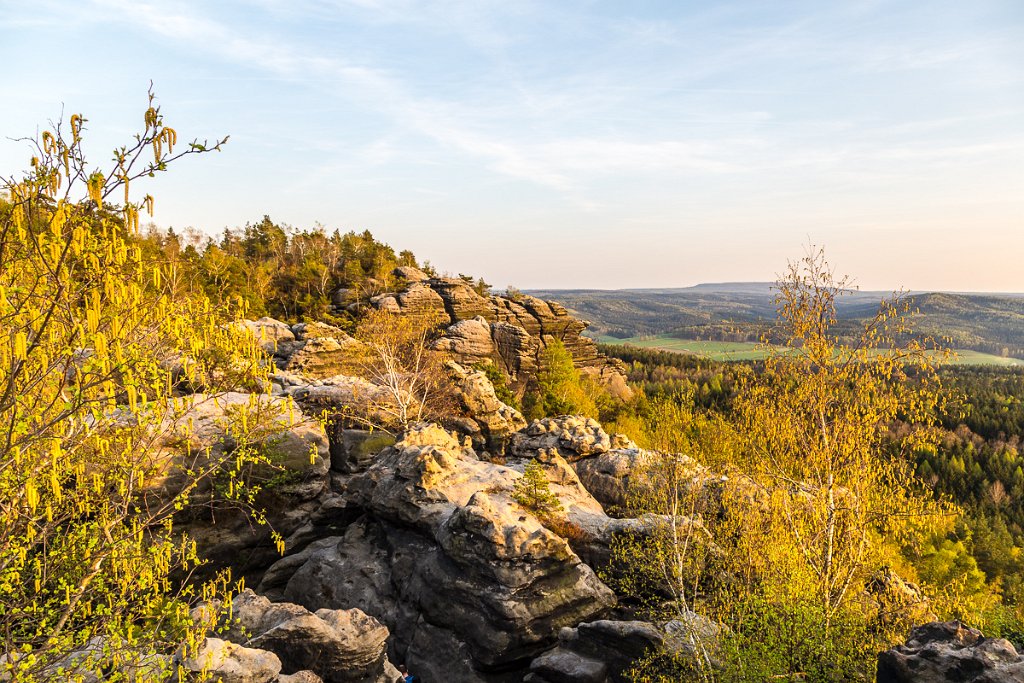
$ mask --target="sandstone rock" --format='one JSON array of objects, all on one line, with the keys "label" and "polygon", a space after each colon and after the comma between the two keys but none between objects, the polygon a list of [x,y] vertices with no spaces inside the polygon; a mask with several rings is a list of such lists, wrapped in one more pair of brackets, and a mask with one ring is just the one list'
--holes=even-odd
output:
[{"label": "sandstone rock", "polygon": [[402,311],[396,296],[387,294],[374,296],[370,300],[370,304],[380,310],[391,313],[400,314]]},{"label": "sandstone rock", "polygon": [[490,326],[484,318],[478,317],[468,320],[461,320],[449,326],[442,337],[435,344],[435,348],[453,355],[466,363],[481,362],[489,359],[493,356],[495,349],[491,334]]},{"label": "sandstone rock", "polygon": [[283,382],[283,393],[293,397],[304,410],[312,414],[319,414],[326,410],[329,416],[340,424],[347,425],[346,416],[354,415],[377,424],[387,424],[392,418],[385,410],[393,401],[388,391],[378,385],[359,377],[340,375],[314,380],[282,374],[274,376]]},{"label": "sandstone rock", "polygon": [[573,464],[581,481],[590,493],[608,509],[621,509],[628,505],[628,492],[633,472],[650,454],[639,449],[629,449],[627,450],[613,450],[580,460]]},{"label": "sandstone rock", "polygon": [[540,339],[531,335],[525,328],[511,323],[499,321],[491,324],[490,328],[497,357],[496,362],[500,363],[507,371],[510,377],[519,382],[520,394],[526,389],[527,378],[536,377],[539,369],[539,359],[542,343]]},{"label": "sandstone rock", "polygon": [[294,324],[291,328],[294,335],[297,341],[305,341],[317,338],[332,338],[340,342],[346,342],[352,339],[345,331],[338,327],[317,321]]},{"label": "sandstone rock", "polygon": [[944,681],[955,681],[959,683],[1014,683],[1024,681],[1024,661],[1009,641],[999,638],[985,638],[980,631],[966,626],[957,621],[947,622],[932,622],[913,629],[905,645],[898,646],[879,655],[877,673],[877,683],[932,683]]},{"label": "sandstone rock", "polygon": [[[322,679],[311,671],[302,671],[292,674],[283,674],[278,677],[277,683],[323,683],[323,679]],[[388,683],[392,683],[390,682],[395,679],[389,679]]]},{"label": "sandstone rock", "polygon": [[449,362],[446,367],[453,381],[457,394],[457,398],[464,422],[459,425],[459,430],[471,436],[475,447],[489,449],[493,452],[502,453],[510,436],[527,425],[521,413],[498,399],[493,386],[482,371],[468,369],[454,362]]},{"label": "sandstone rock", "polygon": [[[314,543],[299,559],[285,558],[286,566],[270,568],[261,587],[307,607],[357,607],[387,625],[392,634],[392,652],[397,662],[424,655],[424,644],[445,641],[457,644],[477,673],[507,668],[544,650],[559,629],[602,614],[613,604],[614,597],[565,542],[512,500],[511,492],[521,473],[515,468],[482,461],[453,435],[433,425],[410,430],[402,440],[380,454],[366,471],[351,478],[345,491],[352,503],[369,513],[367,518],[351,526],[343,537]],[[563,483],[552,486],[577,500],[566,507],[600,515],[601,506],[586,493],[570,468],[562,461]],[[434,657],[421,663],[442,661]]]},{"label": "sandstone rock", "polygon": [[402,281],[408,283],[404,291],[379,295],[369,300],[373,307],[395,313],[436,313],[447,317],[448,331],[437,346],[452,353],[459,363],[472,364],[488,358],[506,369],[519,396],[536,377],[543,349],[554,340],[560,340],[572,355],[577,368],[591,376],[617,396],[628,399],[632,392],[626,384],[623,364],[598,352],[595,342],[581,335],[588,324],[571,316],[565,308],[554,302],[546,302],[528,295],[520,295],[513,299],[506,296],[480,295],[462,278],[432,278],[414,270],[403,270]]},{"label": "sandstone rock", "polygon": [[160,444],[164,451],[178,451],[192,456],[206,454],[217,457],[230,452],[237,444],[238,416],[245,411],[249,425],[260,421],[269,434],[263,444],[274,461],[286,469],[314,477],[323,477],[329,468],[329,450],[326,435],[318,422],[306,417],[301,410],[289,405],[285,399],[268,395],[229,392],[215,395],[195,394],[179,399],[180,406],[168,415],[161,426]]},{"label": "sandstone rock", "polygon": [[332,377],[343,373],[350,363],[354,353],[353,349],[359,347],[359,342],[346,335],[339,338],[337,336],[311,337],[299,343],[299,347],[290,354],[283,368],[286,372],[297,374],[305,377],[318,378]]},{"label": "sandstone rock", "polygon": [[263,508],[270,525],[255,525],[240,509],[218,509],[211,515],[207,506],[197,505],[179,514],[178,529],[189,534],[198,542],[201,554],[217,566],[231,566],[237,577],[268,565],[278,553],[270,533],[271,527],[287,537],[306,523],[322,503],[318,498],[327,490],[330,461],[328,441],[320,422],[307,418],[297,406],[290,406],[285,397],[229,393],[211,396],[198,394],[179,399],[179,409],[166,417],[157,443],[165,474],[162,480],[152,482],[154,496],[164,497],[179,489],[184,479],[179,470],[182,465],[212,463],[222,459],[232,460],[239,411],[247,411],[249,426],[262,422],[270,432],[260,445],[276,466],[264,474],[280,479],[274,486],[265,486],[257,501],[258,507]]},{"label": "sandstone rock", "polygon": [[417,315],[435,314],[440,318],[448,319],[444,299],[427,284],[418,282],[409,286],[406,290],[394,297],[400,313]]},{"label": "sandstone rock", "polygon": [[460,278],[432,278],[429,282],[430,287],[437,292],[444,301],[446,310],[450,313],[452,323],[481,316],[493,320],[494,313],[488,297],[482,296],[476,292],[470,284]]},{"label": "sandstone rock", "polygon": [[331,466],[334,471],[350,474],[365,470],[379,452],[395,443],[395,437],[381,431],[371,431],[367,429],[348,429],[336,424],[330,431],[331,451]]},{"label": "sandstone rock", "polygon": [[203,646],[193,657],[183,660],[182,665],[188,671],[194,672],[207,671],[223,683],[276,683],[281,669],[281,663],[277,656],[267,651],[245,647],[216,638],[207,638]]},{"label": "sandstone rock", "polygon": [[580,416],[561,416],[533,421],[526,429],[513,436],[510,445],[511,453],[519,457],[532,457],[538,451],[554,449],[570,463],[586,457],[608,452],[611,447],[611,439],[596,420]]},{"label": "sandstone rock", "polygon": [[639,621],[615,621],[602,620],[583,624],[575,628],[564,628],[559,634],[558,646],[538,657],[530,664],[530,671],[536,683],[606,683],[610,681],[624,681],[623,674],[635,660],[641,657],[647,652],[661,647],[665,637],[663,632],[651,623]]},{"label": "sandstone rock", "polygon": [[393,274],[397,277],[412,283],[425,281],[430,279],[430,276],[425,273],[421,270],[412,266],[399,266],[394,269]]},{"label": "sandstone rock", "polygon": [[385,680],[387,662],[385,652],[388,630],[375,619],[356,609],[320,609],[314,614],[299,605],[284,603],[273,603],[247,589],[235,597],[232,603],[230,628],[225,634],[226,639],[272,652],[279,657],[282,670],[289,673],[305,670],[315,673],[327,683],[374,683]]},{"label": "sandstone rock", "polygon": [[[435,627],[421,618],[416,624],[413,638],[407,650],[406,663],[410,672],[414,672],[419,679],[426,681],[442,681],[456,683],[484,683],[492,679],[474,669],[473,661],[465,644],[458,640],[451,631]],[[438,653],[444,653],[444,657],[438,657]]]},{"label": "sandstone rock", "polygon": [[246,320],[241,323],[254,334],[262,347],[269,355],[277,354],[280,346],[283,351],[286,343],[295,341],[295,335],[287,324],[269,317],[264,317],[254,321]]}]

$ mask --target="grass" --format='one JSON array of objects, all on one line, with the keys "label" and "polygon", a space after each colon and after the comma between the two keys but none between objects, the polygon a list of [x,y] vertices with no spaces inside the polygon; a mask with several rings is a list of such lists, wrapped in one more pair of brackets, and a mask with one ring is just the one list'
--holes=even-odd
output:
[{"label": "grass", "polygon": [[[717,361],[742,361],[759,360],[765,358],[765,351],[753,342],[728,342],[679,339],[665,335],[643,336],[622,339],[603,335],[597,338],[597,342],[609,344],[622,344],[645,348],[649,348],[674,352],[694,354]],[[1013,367],[1024,367],[1024,359],[1008,358],[971,350],[956,350],[957,356],[948,363],[954,365],[979,365]]]}]

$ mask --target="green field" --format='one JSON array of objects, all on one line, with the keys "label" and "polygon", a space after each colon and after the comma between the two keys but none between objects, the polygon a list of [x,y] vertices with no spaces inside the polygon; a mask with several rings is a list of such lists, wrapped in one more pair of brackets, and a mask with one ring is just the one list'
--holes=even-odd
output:
[{"label": "green field", "polygon": [[[765,352],[754,342],[729,342],[690,340],[680,339],[664,335],[645,336],[622,339],[603,335],[596,338],[599,343],[612,344],[621,344],[703,356],[716,361],[741,361],[758,360],[764,358]],[[1003,357],[971,350],[956,350],[957,356],[949,363],[956,365],[981,365],[1015,367],[1024,367],[1024,360]]]}]

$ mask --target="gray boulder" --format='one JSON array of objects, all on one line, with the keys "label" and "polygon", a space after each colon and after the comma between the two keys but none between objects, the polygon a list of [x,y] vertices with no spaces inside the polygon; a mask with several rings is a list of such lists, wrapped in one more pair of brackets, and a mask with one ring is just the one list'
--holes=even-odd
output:
[{"label": "gray boulder", "polygon": [[[313,609],[357,607],[385,624],[392,632],[391,651],[395,660],[429,668],[447,660],[429,644],[449,642],[473,671],[484,673],[511,668],[548,648],[560,628],[601,616],[614,604],[614,595],[560,537],[512,500],[511,494],[522,470],[484,461],[451,434],[433,425],[411,430],[402,440],[377,456],[370,468],[348,480],[346,494],[351,504],[367,512],[366,518],[349,527],[344,536],[318,541],[297,556],[285,558],[267,572],[260,590]],[[574,472],[563,462],[564,483],[552,483],[552,489],[565,495],[567,509],[598,515],[602,509],[576,481]]]},{"label": "gray boulder", "polygon": [[247,589],[233,599],[224,638],[235,643],[270,651],[280,659],[281,669],[288,674],[304,670],[315,673],[326,683],[392,683],[398,673],[387,660],[385,652],[389,631],[380,622],[357,609],[320,609],[313,613],[297,604],[275,603]]},{"label": "gray boulder", "polygon": [[979,630],[968,627],[957,621],[946,622],[933,622],[913,628],[906,643],[879,654],[876,683],[939,683],[945,681],[960,683],[1024,683],[1024,661],[1009,641],[999,638],[985,638]]}]

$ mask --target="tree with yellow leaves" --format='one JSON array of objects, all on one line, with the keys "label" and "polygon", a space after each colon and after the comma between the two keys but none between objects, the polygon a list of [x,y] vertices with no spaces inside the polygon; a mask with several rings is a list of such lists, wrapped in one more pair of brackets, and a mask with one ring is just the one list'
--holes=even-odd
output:
[{"label": "tree with yellow leaves", "polygon": [[[19,681],[72,680],[100,671],[136,671],[135,680],[162,680],[169,660],[154,657],[197,646],[207,626],[189,618],[190,602],[224,594],[228,578],[200,585],[173,581],[171,576],[186,577],[199,562],[194,542],[174,533],[174,517],[206,483],[217,478],[229,504],[248,500],[244,475],[256,453],[243,448],[226,459],[180,463],[157,448],[179,408],[181,387],[201,388],[207,396],[232,387],[264,387],[265,373],[254,338],[229,322],[237,313],[194,296],[183,297],[169,286],[167,264],[147,259],[135,240],[140,211],[153,211],[153,196],[135,194],[140,180],[161,172],[180,157],[219,149],[223,143],[192,142],[182,148],[150,95],[142,129],[132,144],[115,150],[113,166],[104,172],[88,164],[81,150],[86,120],[77,114],[32,141],[35,151],[28,174],[5,180],[0,198],[0,674]],[[160,484],[172,476],[178,480],[173,490]]]},{"label": "tree with yellow leaves", "polygon": [[354,335],[357,343],[350,345],[348,363],[353,373],[370,381],[380,389],[376,397],[366,397],[365,404],[347,413],[350,419],[399,434],[412,424],[427,419],[438,419],[450,409],[451,395],[448,376],[445,370],[446,355],[432,346],[438,336],[446,316],[437,312],[414,313],[393,313],[386,310],[370,309],[360,320]]},{"label": "tree with yellow leaves", "polygon": [[764,369],[741,387],[737,406],[755,477],[769,491],[793,543],[814,581],[826,638],[834,617],[865,582],[879,537],[898,543],[921,521],[939,510],[915,491],[911,459],[885,453],[890,429],[898,419],[912,426],[901,445],[913,448],[936,439],[935,420],[947,403],[936,364],[951,353],[915,338],[909,326],[911,307],[897,295],[884,302],[851,342],[837,334],[836,301],[851,289],[846,278],[836,278],[821,249],[812,248],[800,262],[792,263],[777,285],[778,313],[787,341],[784,347],[769,345]]}]

